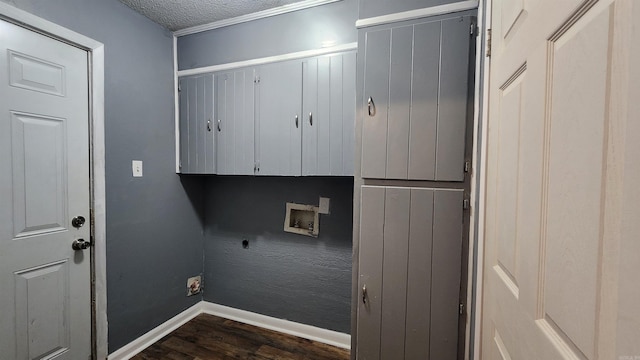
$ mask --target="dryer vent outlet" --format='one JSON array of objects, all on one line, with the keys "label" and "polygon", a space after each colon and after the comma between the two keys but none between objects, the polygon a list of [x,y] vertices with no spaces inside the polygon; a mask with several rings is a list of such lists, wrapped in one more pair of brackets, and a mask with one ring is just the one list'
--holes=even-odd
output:
[{"label": "dryer vent outlet", "polygon": [[202,286],[201,276],[199,275],[197,276],[188,278],[187,281],[187,296],[191,296],[200,293]]}]

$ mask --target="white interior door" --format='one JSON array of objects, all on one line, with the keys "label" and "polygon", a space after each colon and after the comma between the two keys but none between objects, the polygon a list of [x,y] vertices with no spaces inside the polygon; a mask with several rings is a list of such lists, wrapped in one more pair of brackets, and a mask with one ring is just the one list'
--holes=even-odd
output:
[{"label": "white interior door", "polygon": [[[4,21],[0,21],[0,169],[0,348],[0,359],[88,359],[91,353],[90,264],[90,250],[72,250],[72,242],[82,239],[90,243],[88,117],[88,52]],[[87,221],[83,226],[78,222],[72,225],[72,217],[81,216]]]},{"label": "white interior door", "polygon": [[640,144],[640,28],[640,1],[630,0],[494,0],[492,12],[492,38],[486,186],[485,255],[482,342],[483,359],[640,359],[640,286],[636,279],[640,269],[639,221]]}]

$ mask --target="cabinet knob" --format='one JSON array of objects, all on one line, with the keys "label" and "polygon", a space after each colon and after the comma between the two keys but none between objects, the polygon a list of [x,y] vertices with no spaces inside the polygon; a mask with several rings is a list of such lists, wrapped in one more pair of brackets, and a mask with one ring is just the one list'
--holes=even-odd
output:
[{"label": "cabinet knob", "polygon": [[362,298],[363,304],[365,304],[366,306],[367,300],[367,291],[366,284],[364,284],[362,290]]},{"label": "cabinet knob", "polygon": [[297,114],[295,117],[295,125],[297,129],[299,126],[299,118]]},{"label": "cabinet knob", "polygon": [[313,126],[313,119],[312,112],[310,112],[309,115],[309,120],[310,126]]},{"label": "cabinet knob", "polygon": [[219,133],[221,130],[221,121],[219,118],[217,121],[217,129]]},{"label": "cabinet knob", "polygon": [[374,102],[372,98],[373,97],[369,97],[367,102],[368,110],[368,115],[371,117],[375,116],[376,112],[376,110]]},{"label": "cabinet knob", "polygon": [[211,132],[212,130],[211,124],[211,120],[209,120],[211,119],[207,120],[207,131]]}]

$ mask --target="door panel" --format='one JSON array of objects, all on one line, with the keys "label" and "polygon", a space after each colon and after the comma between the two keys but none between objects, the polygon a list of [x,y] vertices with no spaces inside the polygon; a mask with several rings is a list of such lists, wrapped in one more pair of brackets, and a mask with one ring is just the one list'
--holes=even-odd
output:
[{"label": "door panel", "polygon": [[[463,229],[463,190],[362,186],[359,281],[360,297],[358,301],[358,359],[457,359],[458,343],[458,330]],[[361,290],[366,287],[366,294]]]},{"label": "door panel", "polygon": [[0,33],[4,35],[0,47],[0,165],[4,171],[0,172],[0,252],[0,345],[2,359],[87,359],[91,352],[90,250],[73,252],[71,245],[76,238],[90,241],[90,222],[77,229],[71,226],[71,217],[80,215],[89,220],[89,104],[87,52],[4,21],[0,21]]},{"label": "door panel", "polygon": [[[302,175],[318,175],[318,145],[317,120],[319,119],[318,108],[318,58],[313,58],[303,62],[303,110],[304,118],[301,123],[303,131],[302,154]],[[312,126],[308,119],[309,116],[313,116],[315,113],[316,126]]]},{"label": "door panel", "polygon": [[618,278],[625,277],[617,254],[624,253],[623,228],[619,219],[622,213],[638,218],[638,210],[622,207],[634,192],[620,184],[639,181],[638,173],[627,172],[631,165],[625,150],[640,134],[623,130],[636,121],[627,110],[639,83],[629,80],[633,67],[625,65],[637,62],[638,56],[629,51],[639,30],[634,20],[640,15],[640,3],[622,0],[577,1],[498,1],[493,4],[493,39],[491,66],[490,114],[488,127],[485,238],[486,243],[483,336],[483,356],[496,358],[585,359],[608,359],[634,357],[640,353],[620,351],[634,348],[640,335],[640,327],[615,332],[621,320],[639,313],[621,307]]},{"label": "door panel", "polygon": [[[259,175],[274,175],[297,176],[301,175],[302,146],[301,141],[301,123],[305,117],[301,115],[302,105],[302,67],[299,61],[291,61],[264,65],[258,68],[260,80],[259,89],[259,162]],[[296,127],[296,117],[298,125]]]},{"label": "door panel", "polygon": [[470,102],[469,89],[471,38],[470,30],[473,19],[470,15],[436,21],[417,20],[413,25],[398,26],[386,25],[373,30],[365,30],[364,57],[364,95],[363,100],[362,151],[362,178],[444,181],[464,181],[464,168],[467,126]]}]

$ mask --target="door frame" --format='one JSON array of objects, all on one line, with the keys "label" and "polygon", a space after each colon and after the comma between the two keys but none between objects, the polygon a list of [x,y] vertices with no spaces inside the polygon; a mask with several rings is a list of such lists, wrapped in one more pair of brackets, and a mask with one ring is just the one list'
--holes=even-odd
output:
[{"label": "door frame", "polygon": [[99,42],[3,2],[0,2],[0,19],[48,36],[86,51],[88,55],[89,87],[89,102],[90,200],[90,214],[92,245],[91,254],[91,285],[92,312],[91,317],[92,337],[92,359],[105,359],[107,355],[107,339],[106,252],[105,181],[104,106],[104,45]]}]

